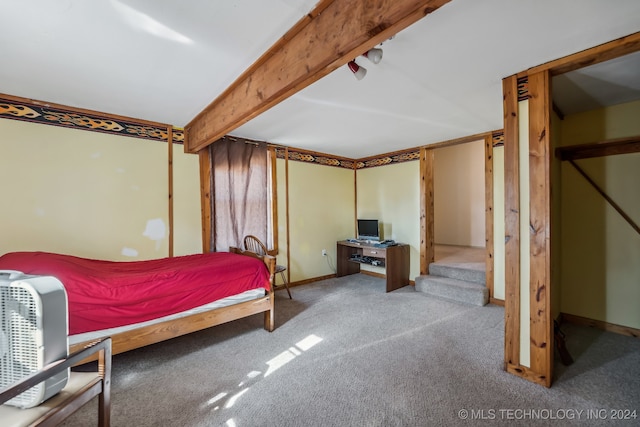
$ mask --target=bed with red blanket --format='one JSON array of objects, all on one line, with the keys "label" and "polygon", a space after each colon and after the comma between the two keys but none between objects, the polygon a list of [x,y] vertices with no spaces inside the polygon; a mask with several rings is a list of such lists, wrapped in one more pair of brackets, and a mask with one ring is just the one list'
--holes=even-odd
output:
[{"label": "bed with red blanket", "polygon": [[62,282],[67,292],[69,319],[69,340],[72,350],[103,336],[112,336],[114,354],[261,312],[265,312],[265,329],[273,331],[273,295],[271,281],[275,264],[273,257],[263,257],[231,247],[230,252],[219,252],[140,261],[121,262],[98,260],[44,252],[13,252],[0,256],[0,270],[16,270],[28,274],[54,276]]}]

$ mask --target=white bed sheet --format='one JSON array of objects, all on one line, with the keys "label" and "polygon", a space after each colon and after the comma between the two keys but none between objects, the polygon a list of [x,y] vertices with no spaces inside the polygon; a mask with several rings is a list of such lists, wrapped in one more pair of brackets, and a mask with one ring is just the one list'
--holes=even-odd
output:
[{"label": "white bed sheet", "polygon": [[263,297],[266,293],[265,288],[256,288],[258,289],[249,290],[242,293],[221,299],[186,311],[139,323],[118,327],[72,335],[68,337],[69,345],[73,345],[79,343],[104,337],[146,326],[162,322],[168,320],[173,320],[195,314],[213,310],[214,309],[225,307]]}]

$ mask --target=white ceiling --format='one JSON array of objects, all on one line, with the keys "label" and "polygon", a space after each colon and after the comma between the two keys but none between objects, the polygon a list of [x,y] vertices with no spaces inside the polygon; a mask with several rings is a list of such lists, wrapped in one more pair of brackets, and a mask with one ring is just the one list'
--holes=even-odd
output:
[{"label": "white ceiling", "polygon": [[[358,82],[344,66],[231,133],[234,135],[351,158],[360,158],[419,146],[502,128],[502,78],[554,59],[640,31],[640,0],[454,0],[382,44],[385,56],[377,66],[360,57],[358,62],[369,70],[365,78]],[[0,0],[0,93],[171,124],[182,127],[211,102],[283,34],[316,5],[316,0],[193,0],[187,1],[153,0]],[[640,72],[637,61],[630,73],[637,77]],[[571,80],[575,85],[592,77]]]},{"label": "white ceiling", "polygon": [[612,105],[622,104],[640,99],[640,50],[638,52],[553,77],[552,94],[557,107],[563,115],[579,113]]}]

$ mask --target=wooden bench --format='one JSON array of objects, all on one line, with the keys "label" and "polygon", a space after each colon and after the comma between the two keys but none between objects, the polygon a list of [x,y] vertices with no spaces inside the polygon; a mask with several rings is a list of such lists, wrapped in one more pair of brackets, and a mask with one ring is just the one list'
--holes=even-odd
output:
[{"label": "wooden bench", "polygon": [[[11,426],[56,426],[93,398],[98,395],[98,427],[110,427],[110,396],[111,374],[111,338],[105,338],[94,342],[73,353],[66,358],[53,363],[26,377],[19,382],[0,390],[0,418],[2,425]],[[70,372],[67,384],[59,393],[36,407],[25,409],[9,406],[4,403],[48,378],[82,362],[96,353],[98,358],[97,370],[93,372]]]}]

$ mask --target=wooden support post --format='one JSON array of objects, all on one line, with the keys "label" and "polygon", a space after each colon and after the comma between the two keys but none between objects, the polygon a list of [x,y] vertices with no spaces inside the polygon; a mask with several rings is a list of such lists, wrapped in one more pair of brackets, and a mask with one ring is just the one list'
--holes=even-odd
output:
[{"label": "wooden support post", "polygon": [[[290,218],[289,214],[290,210],[289,187],[289,149],[287,146],[285,149],[285,193],[286,201],[285,199],[286,213],[286,244],[287,248],[286,252],[287,266],[287,282],[291,284],[291,277],[290,254],[291,254],[290,247],[291,243],[290,236]],[[275,285],[275,278],[274,280],[274,287]]]},{"label": "wooden support post", "polygon": [[504,355],[505,369],[509,370],[509,366],[520,366],[520,208],[519,179],[519,136],[517,79],[514,75],[503,79],[504,113],[504,141],[505,215],[505,351]]},{"label": "wooden support post", "polygon": [[269,146],[268,151],[270,168],[271,204],[271,216],[272,240],[273,238],[272,247],[277,255],[279,248],[278,211],[278,203],[277,180],[277,161],[276,148],[273,146]]},{"label": "wooden support post", "polygon": [[211,160],[211,153],[209,147],[199,150],[200,181],[201,185],[202,238],[203,253],[212,252],[213,248],[211,236],[212,232],[213,206],[212,208],[213,190]]},{"label": "wooden support post", "polygon": [[494,195],[493,186],[493,138],[492,133],[484,136],[485,156],[485,246],[485,257],[486,285],[489,290],[489,297],[494,299],[494,222],[493,199]]},{"label": "wooden support post", "polygon": [[420,226],[421,230],[420,237],[420,275],[428,274],[428,270],[429,264],[434,262],[435,258],[434,227],[434,150],[428,148],[420,147],[420,211]]},{"label": "wooden support post", "polygon": [[174,252],[174,236],[173,232],[174,226],[174,216],[173,193],[173,126],[169,125],[167,129],[168,157],[168,228],[169,232],[168,243],[169,246],[168,251],[168,256],[173,258]]},{"label": "wooden support post", "polygon": [[549,388],[552,379],[554,338],[553,333],[553,321],[551,311],[551,253],[550,246],[551,224],[551,186],[550,181],[551,144],[550,133],[551,125],[550,80],[548,71],[542,71],[529,76],[528,80],[529,94],[529,143],[530,243],[530,287],[530,370],[537,374],[538,381]]}]

